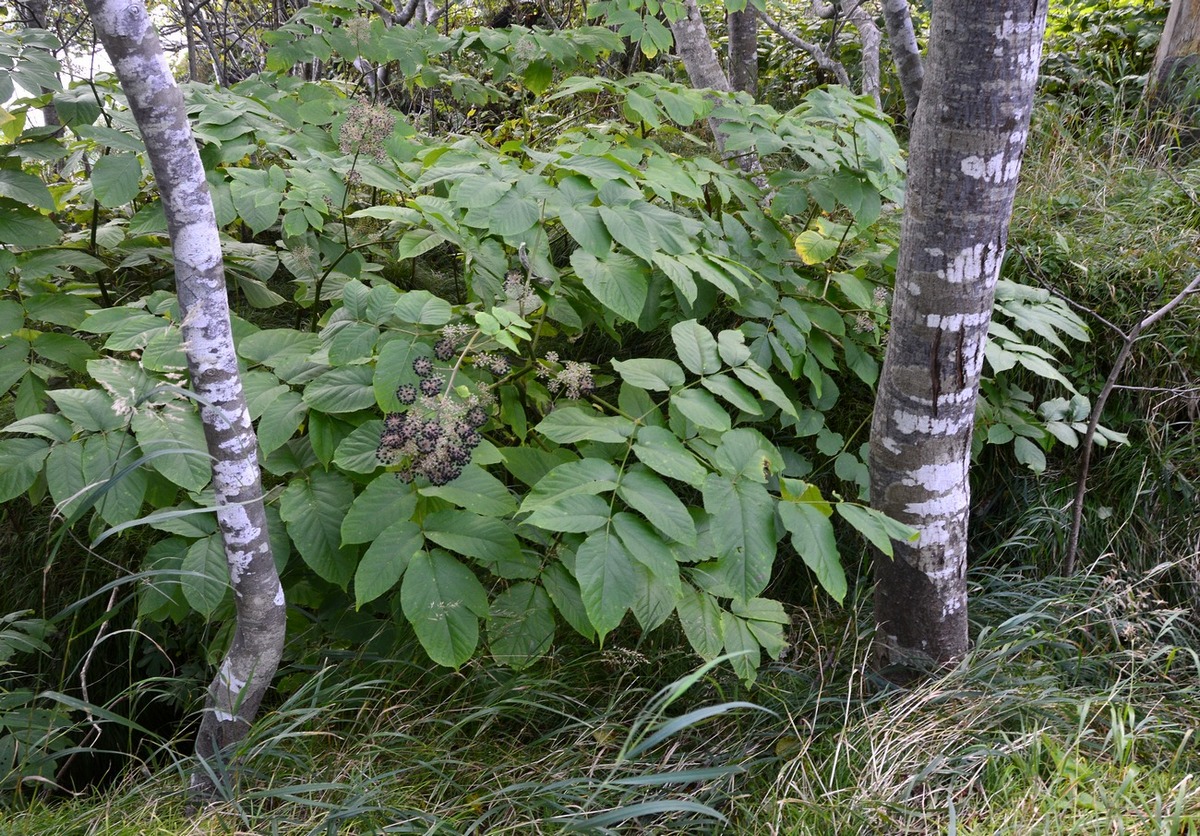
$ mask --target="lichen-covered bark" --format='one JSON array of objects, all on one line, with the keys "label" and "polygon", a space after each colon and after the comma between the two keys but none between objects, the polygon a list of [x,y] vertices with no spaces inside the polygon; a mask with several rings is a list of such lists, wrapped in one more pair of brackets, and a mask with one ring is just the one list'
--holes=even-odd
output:
[{"label": "lichen-covered bark", "polygon": [[908,180],[890,335],[872,423],[870,457],[872,506],[918,529],[921,538],[914,544],[897,544],[895,560],[876,555],[877,658],[884,665],[916,666],[953,661],[967,651],[966,574],[969,501],[968,469],[976,402],[995,284],[1005,249],[1008,226],[1027,135],[1046,18],[1046,0],[1007,0],[990,4],[968,0],[939,0],[934,7],[926,78],[911,137]]},{"label": "lichen-covered bark", "polygon": [[751,3],[747,3],[745,10],[727,13],[729,81],[733,89],[745,92],[757,98],[758,90],[758,32],[759,24],[757,10]]},{"label": "lichen-covered bark", "polygon": [[906,108],[906,119],[911,127],[919,101],[924,79],[924,69],[913,27],[908,0],[881,0],[884,19],[890,47],[899,78]]},{"label": "lichen-covered bark", "polygon": [[[285,622],[284,594],[271,553],[263,504],[256,440],[243,393],[232,336],[221,249],[211,198],[179,89],[174,82],[142,0],[86,0],[94,26],[111,59],[145,143],[165,210],[175,265],[177,291],[182,313],[181,327],[192,387],[199,403],[209,453],[213,461],[213,483],[220,526],[235,599],[237,622],[230,649],[211,685],[197,740],[197,755],[207,760],[244,737],[276,670],[282,652]],[[216,791],[209,770],[219,766],[212,760],[193,774],[192,791],[203,797]]]}]

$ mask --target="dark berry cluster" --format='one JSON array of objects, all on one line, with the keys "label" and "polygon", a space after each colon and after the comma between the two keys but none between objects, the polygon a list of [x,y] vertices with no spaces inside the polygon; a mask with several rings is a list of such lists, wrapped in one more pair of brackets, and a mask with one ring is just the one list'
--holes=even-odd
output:
[{"label": "dark berry cluster", "polygon": [[413,360],[412,364],[413,372],[424,379],[432,375],[434,371],[433,361],[429,357],[423,356],[418,356]]},{"label": "dark berry cluster", "polygon": [[[417,387],[404,385],[396,392],[401,404],[412,407],[406,411],[386,414],[377,452],[378,459],[385,465],[401,465],[397,475],[406,482],[418,476],[423,476],[436,486],[445,485],[459,476],[483,438],[480,431],[489,419],[488,407],[494,402],[490,394],[474,395],[464,402],[441,390],[445,381],[442,375],[434,375],[430,364],[429,375],[420,381],[420,390],[425,397],[418,399]],[[421,372],[414,361],[414,370]]]},{"label": "dark berry cluster", "polygon": [[396,392],[396,398],[402,405],[409,406],[416,402],[418,392],[416,387],[410,384],[404,384],[399,386]]}]

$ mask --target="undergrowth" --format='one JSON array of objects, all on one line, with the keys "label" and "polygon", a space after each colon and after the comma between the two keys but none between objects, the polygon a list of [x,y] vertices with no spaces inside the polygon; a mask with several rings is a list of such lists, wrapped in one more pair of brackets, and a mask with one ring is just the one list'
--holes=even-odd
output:
[{"label": "undergrowth", "polygon": [[631,648],[555,656],[538,672],[513,673],[476,662],[459,674],[431,673],[409,665],[344,661],[304,673],[301,686],[257,725],[240,753],[240,793],[190,822],[184,815],[184,745],[164,742],[159,768],[135,770],[107,795],[34,806],[0,819],[5,834],[289,834],[386,833],[469,834],[580,832],[802,834],[907,833],[1200,833],[1200,752],[1193,737],[1200,722],[1200,634],[1188,613],[1156,596],[1160,576],[1130,577],[1116,570],[1034,580],[1031,566],[981,570],[972,577],[974,649],[953,671],[901,690],[870,674],[869,609],[861,602],[844,611],[797,615],[793,655],[766,671],[755,690],[744,692],[728,677],[708,668],[663,689],[664,671],[682,669],[683,657],[649,657]]}]

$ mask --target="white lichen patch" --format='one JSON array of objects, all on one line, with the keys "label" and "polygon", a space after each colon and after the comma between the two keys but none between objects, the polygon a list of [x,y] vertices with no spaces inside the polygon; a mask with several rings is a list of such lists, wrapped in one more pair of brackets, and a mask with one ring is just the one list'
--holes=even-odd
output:
[{"label": "white lichen patch", "polygon": [[1000,262],[997,256],[998,248],[988,242],[980,242],[961,250],[947,265],[944,270],[938,270],[938,276],[951,284],[961,284],[976,281],[986,276],[990,279],[998,274]]},{"label": "white lichen patch", "polygon": [[965,483],[966,474],[963,462],[957,461],[944,463],[924,465],[913,470],[901,480],[901,484],[922,487],[932,493],[944,493],[959,487]]},{"label": "white lichen patch", "polygon": [[934,314],[926,314],[925,324],[929,328],[942,328],[943,330],[956,332],[967,328],[979,326],[990,322],[991,316],[990,311],[962,314],[950,314],[946,315]]}]

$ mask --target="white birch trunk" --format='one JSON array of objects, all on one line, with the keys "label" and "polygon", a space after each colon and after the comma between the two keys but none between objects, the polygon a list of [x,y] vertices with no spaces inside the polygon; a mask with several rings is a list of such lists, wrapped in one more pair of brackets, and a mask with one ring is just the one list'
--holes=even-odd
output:
[{"label": "white birch trunk", "polygon": [[276,670],[282,653],[285,625],[285,598],[271,553],[264,512],[256,440],[243,393],[233,342],[220,243],[212,203],[180,91],[173,79],[142,0],[86,0],[92,22],[111,59],[145,143],[166,214],[171,241],[182,320],[181,326],[192,387],[200,404],[208,450],[213,462],[213,482],[219,522],[235,600],[237,624],[229,651],[211,685],[196,744],[197,756],[208,761],[193,772],[192,791],[201,798],[216,793],[210,770],[220,770],[214,758],[244,737]]},{"label": "white birch trunk", "polygon": [[871,434],[871,495],[873,507],[918,529],[921,538],[914,544],[897,544],[895,560],[875,555],[877,654],[881,665],[911,668],[954,661],[968,650],[966,581],[969,498],[968,470],[976,402],[995,285],[1004,254],[1011,210],[1027,136],[1045,25],[1047,0],[1006,0],[989,4],[965,0],[938,0],[934,7],[926,79],[911,137],[908,185],[887,354],[878,389]]}]

